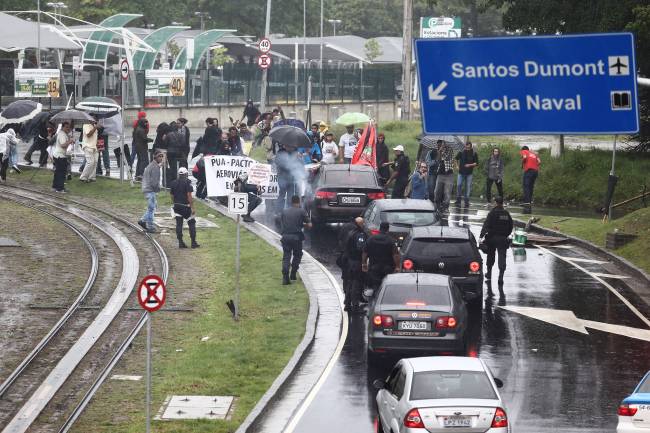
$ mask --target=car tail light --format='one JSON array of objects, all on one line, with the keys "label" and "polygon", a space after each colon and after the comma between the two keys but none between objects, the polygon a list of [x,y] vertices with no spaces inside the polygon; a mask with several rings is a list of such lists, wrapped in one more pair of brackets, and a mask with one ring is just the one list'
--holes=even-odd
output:
[{"label": "car tail light", "polygon": [[436,321],[436,328],[438,329],[455,328],[457,324],[457,320],[452,316],[442,316],[444,317],[439,317]]},{"label": "car tail light", "polygon": [[375,327],[380,328],[378,327],[385,328],[392,328],[394,324],[394,322],[392,316],[386,315],[374,315],[373,318],[373,323]]},{"label": "car tail light", "polygon": [[369,192],[371,193],[367,193],[368,200],[369,199],[373,200],[384,199],[385,197],[385,193],[383,192]]},{"label": "car tail light", "polygon": [[407,259],[403,261],[403,268],[406,270],[412,270],[414,264],[412,260],[408,259]]},{"label": "car tail light", "polygon": [[371,235],[376,235],[380,233],[380,230],[375,229],[371,229],[370,231]]},{"label": "car tail light", "polygon": [[407,413],[404,419],[404,426],[408,428],[425,428],[424,424],[417,408],[414,408]]},{"label": "car tail light", "polygon": [[317,190],[315,196],[318,199],[336,200],[336,192]]},{"label": "car tail light", "polygon": [[480,265],[478,262],[474,261],[469,264],[469,266],[470,272],[474,273],[478,273],[480,269]]},{"label": "car tail light", "polygon": [[637,413],[637,408],[633,407],[630,407],[629,404],[620,404],[618,410],[618,415],[621,416],[633,416]]},{"label": "car tail light", "polygon": [[507,416],[505,412],[502,408],[498,407],[497,407],[492,423],[491,428],[499,428],[508,427],[508,423]]}]

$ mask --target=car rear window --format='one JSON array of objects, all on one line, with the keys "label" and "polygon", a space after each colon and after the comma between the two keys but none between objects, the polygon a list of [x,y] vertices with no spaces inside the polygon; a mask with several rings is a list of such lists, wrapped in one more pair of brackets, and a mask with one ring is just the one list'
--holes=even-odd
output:
[{"label": "car rear window", "polygon": [[446,258],[464,257],[473,258],[475,253],[469,241],[461,239],[418,238],[414,238],[408,247],[408,254],[416,256],[432,256]]},{"label": "car rear window", "polygon": [[408,226],[426,226],[434,224],[436,220],[435,219],[434,212],[430,211],[400,210],[394,211],[386,211],[382,212],[380,218],[382,222],[388,222],[392,224]]},{"label": "car rear window", "polygon": [[324,182],[324,187],[376,187],[377,183],[374,175],[372,172],[364,171],[340,171],[335,171],[327,172]]},{"label": "car rear window", "polygon": [[642,381],[637,392],[640,393],[650,393],[650,375],[647,375],[644,381]]},{"label": "car rear window", "polygon": [[488,377],[485,372],[465,371],[428,371],[414,373],[410,396],[410,400],[435,399],[460,398],[475,399],[498,399]]},{"label": "car rear window", "polygon": [[427,285],[421,284],[413,284],[409,285],[390,285],[385,288],[382,300],[382,304],[413,305],[450,305],[449,291],[448,287],[442,286]]}]

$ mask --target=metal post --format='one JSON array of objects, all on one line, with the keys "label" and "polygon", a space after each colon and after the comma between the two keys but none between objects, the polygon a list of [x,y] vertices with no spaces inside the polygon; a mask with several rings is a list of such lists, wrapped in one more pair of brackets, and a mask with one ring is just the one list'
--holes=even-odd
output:
[{"label": "metal post", "polygon": [[412,0],[404,0],[403,27],[403,43],[402,66],[403,70],[402,75],[402,120],[410,120],[411,110],[411,76],[412,54]]},{"label": "metal post", "polygon": [[235,311],[234,318],[237,322],[239,319],[240,289],[240,216],[241,215],[237,214],[236,225],[236,245],[235,268],[236,273],[235,276]]},{"label": "metal post", "polygon": [[121,145],[120,160],[121,158],[120,169],[120,181],[122,182],[124,181],[125,161],[125,143],[124,136],[126,130],[124,126],[125,114],[125,103],[126,93],[128,89],[125,80],[121,80],[122,84],[121,89],[121,102],[122,124]]},{"label": "metal post", "polygon": [[[610,176],[614,176],[615,174],[615,169],[616,151],[617,139],[617,135],[615,135],[614,138],[613,150],[612,155],[612,163],[611,165]],[[610,200],[608,211],[608,220],[611,221],[612,219],[612,215],[613,211],[612,204],[613,200]]]},{"label": "metal post", "polygon": [[296,43],[295,46],[295,66],[294,71],[295,69],[294,76],[294,105],[297,104],[298,96],[298,91],[299,69],[299,56],[298,43]]},{"label": "metal post", "polygon": [[40,70],[41,64],[41,19],[40,0],[37,0],[37,66]]},{"label": "metal post", "polygon": [[146,405],[145,409],[146,423],[146,433],[150,433],[151,429],[150,409],[151,403],[151,382],[152,370],[151,366],[152,362],[151,355],[152,350],[151,321],[152,317],[151,313],[147,312],[147,336],[146,349],[147,353],[146,358]]},{"label": "metal post", "polygon": [[[261,98],[260,99],[260,110],[262,113],[266,111],[267,97],[267,92],[268,68],[262,70],[262,72]],[[271,0],[267,0],[266,14],[265,33],[265,38],[269,39],[270,30],[271,8]]]},{"label": "metal post", "polygon": [[319,78],[319,87],[320,87],[319,91],[321,98],[321,100],[325,101],[323,90],[323,31],[324,9],[324,0],[321,0],[320,4],[321,8],[320,15],[320,58],[319,67],[320,71]]}]

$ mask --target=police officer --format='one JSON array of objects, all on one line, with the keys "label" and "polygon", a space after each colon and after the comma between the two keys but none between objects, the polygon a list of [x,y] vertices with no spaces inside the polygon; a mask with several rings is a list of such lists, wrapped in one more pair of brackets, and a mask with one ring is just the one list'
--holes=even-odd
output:
[{"label": "police officer", "polygon": [[248,210],[247,214],[243,216],[243,222],[255,222],[254,218],[251,217],[251,213],[263,200],[257,195],[260,190],[260,186],[248,183],[248,173],[241,173],[234,183],[234,192],[246,192],[248,195]]},{"label": "police officer", "polygon": [[290,284],[290,280],[296,280],[296,274],[298,270],[302,255],[302,243],[304,239],[303,228],[311,229],[312,225],[310,219],[306,211],[301,208],[300,197],[296,195],[291,197],[291,207],[282,210],[280,218],[280,223],[281,241],[283,252],[282,268],[283,280],[282,284],[286,285]]},{"label": "police officer", "polygon": [[390,225],[387,221],[380,224],[380,233],[370,236],[366,242],[365,250],[362,255],[362,271],[367,273],[369,286],[376,292],[385,276],[391,273],[397,273],[401,270],[400,263],[401,259],[399,251],[394,240],[388,233]]},{"label": "police officer", "polygon": [[345,297],[345,311],[358,312],[360,311],[361,292],[363,283],[363,276],[361,270],[362,260],[362,256],[367,238],[367,235],[364,230],[364,220],[360,217],[355,218],[353,227],[347,233],[343,258],[344,287]]},{"label": "police officer", "polygon": [[503,197],[495,197],[496,206],[489,213],[482,227],[480,238],[484,238],[484,241],[488,248],[487,257],[487,271],[485,275],[486,280],[491,280],[491,274],[492,268],[495,262],[495,254],[498,250],[498,261],[499,273],[498,282],[499,286],[503,286],[503,277],[506,267],[506,253],[510,243],[509,238],[513,228],[513,221],[508,211],[503,208]]},{"label": "police officer", "polygon": [[196,242],[196,229],[195,212],[192,194],[193,188],[188,177],[188,170],[184,167],[180,167],[177,172],[178,177],[170,183],[170,193],[172,197],[173,207],[176,223],[176,233],[179,244],[179,248],[187,248],[187,245],[184,243],[182,230],[183,226],[183,220],[187,220],[191,241],[191,248],[197,248],[201,246]]}]

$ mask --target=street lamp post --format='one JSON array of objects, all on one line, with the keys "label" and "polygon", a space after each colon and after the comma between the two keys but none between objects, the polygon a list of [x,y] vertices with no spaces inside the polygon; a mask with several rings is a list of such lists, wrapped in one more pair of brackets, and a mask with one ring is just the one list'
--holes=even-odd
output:
[{"label": "street lamp post", "polygon": [[333,25],[333,36],[336,36],[336,28],[337,24],[341,24],[342,22],[342,20],[338,19],[328,19],[327,21]]},{"label": "street lamp post", "polygon": [[[198,11],[194,15],[200,17],[200,26],[201,32],[203,32],[205,28],[204,18],[205,19],[210,19],[211,17],[208,12],[204,12]],[[206,70],[208,70],[209,72],[210,66],[210,48],[209,46],[206,55]]]},{"label": "street lamp post", "polygon": [[40,22],[41,24],[40,15],[40,0],[37,0],[37,54],[37,66],[40,70],[41,64],[40,58],[41,56],[41,35]]},{"label": "street lamp post", "polygon": [[53,8],[55,16],[61,14],[61,9],[67,9],[68,7],[65,3],[61,2],[49,2],[45,4],[48,5],[46,6]]},{"label": "street lamp post", "polygon": [[[264,68],[262,72],[261,99],[260,97],[260,110],[262,113],[266,111],[267,88],[268,78],[267,74],[268,68]],[[272,0],[267,0],[266,12],[265,33],[265,38],[269,39],[270,31],[270,26],[271,10]]]},{"label": "street lamp post", "polygon": [[321,0],[320,4],[321,8],[320,13],[320,51],[319,74],[319,88],[320,92],[321,100],[325,101],[325,96],[323,92],[323,31],[324,9],[324,0]]}]

